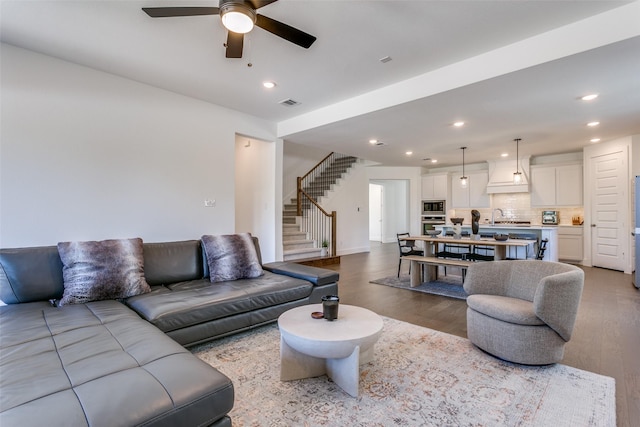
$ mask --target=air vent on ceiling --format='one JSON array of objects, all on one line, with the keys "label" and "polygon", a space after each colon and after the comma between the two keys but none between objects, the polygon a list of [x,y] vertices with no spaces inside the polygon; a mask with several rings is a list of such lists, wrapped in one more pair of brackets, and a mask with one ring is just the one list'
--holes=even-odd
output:
[{"label": "air vent on ceiling", "polygon": [[292,106],[296,106],[300,104],[300,102],[294,100],[289,98],[290,99],[286,99],[279,102],[279,104],[290,107]]},{"label": "air vent on ceiling", "polygon": [[386,145],[386,143],[381,141],[378,141],[371,145],[378,147],[382,147]]},{"label": "air vent on ceiling", "polygon": [[389,56],[386,56],[381,58],[378,60],[382,63],[386,63],[391,61],[393,59]]}]

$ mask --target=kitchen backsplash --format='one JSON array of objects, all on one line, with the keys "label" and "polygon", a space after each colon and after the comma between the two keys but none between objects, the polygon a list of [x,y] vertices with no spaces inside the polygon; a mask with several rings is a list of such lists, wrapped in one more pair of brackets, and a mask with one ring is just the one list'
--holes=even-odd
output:
[{"label": "kitchen backsplash", "polygon": [[[549,210],[556,210],[560,212],[559,225],[572,225],[572,217],[579,217],[581,222],[584,217],[584,207],[578,207],[537,208],[531,207],[530,198],[530,193],[511,193],[507,194],[491,194],[491,204],[492,208],[483,208],[477,209],[481,215],[480,224],[485,223],[488,218],[490,222],[493,209],[500,208],[504,213],[504,217],[501,217],[499,212],[496,212],[495,221],[513,220],[530,221],[532,225],[541,225],[542,215],[542,211]],[[460,217],[464,218],[464,224],[471,224],[471,209],[448,209],[448,223],[451,217]]]}]

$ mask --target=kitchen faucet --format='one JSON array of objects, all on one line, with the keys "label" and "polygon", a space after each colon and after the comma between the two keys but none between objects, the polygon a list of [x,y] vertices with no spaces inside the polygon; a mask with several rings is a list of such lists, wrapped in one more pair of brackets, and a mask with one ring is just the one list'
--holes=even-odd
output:
[{"label": "kitchen faucet", "polygon": [[502,209],[498,208],[494,208],[492,212],[491,225],[495,225],[495,220],[494,216],[496,211],[500,211],[499,212],[502,218],[503,216],[504,218],[504,213]]}]

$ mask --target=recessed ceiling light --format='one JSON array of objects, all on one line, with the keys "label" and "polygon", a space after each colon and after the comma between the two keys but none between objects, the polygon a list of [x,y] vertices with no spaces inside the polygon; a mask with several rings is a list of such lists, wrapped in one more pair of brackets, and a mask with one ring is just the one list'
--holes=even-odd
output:
[{"label": "recessed ceiling light", "polygon": [[590,95],[586,95],[582,97],[581,96],[581,100],[586,101],[590,101],[596,99],[598,96],[598,94],[588,94]]},{"label": "recessed ceiling light", "polygon": [[465,122],[463,121],[456,121],[458,122],[454,122],[453,125],[455,127],[460,127],[464,126]]},{"label": "recessed ceiling light", "polygon": [[378,142],[378,140],[376,139],[371,139],[370,138],[369,143],[373,145],[373,144],[377,144]]},{"label": "recessed ceiling light", "polygon": [[407,156],[410,156],[414,153],[412,151],[408,151],[405,153]]},{"label": "recessed ceiling light", "polygon": [[510,155],[507,153],[503,153],[502,152],[501,157],[507,157]]},{"label": "recessed ceiling light", "polygon": [[592,127],[598,126],[601,123],[597,121],[594,121],[592,122],[587,123],[587,126]]},{"label": "recessed ceiling light", "polygon": [[596,143],[600,141],[600,138],[594,138],[589,141],[592,143]]},{"label": "recessed ceiling light", "polygon": [[268,88],[266,89],[271,89],[275,87],[276,85],[276,83],[271,81],[267,81],[263,82],[263,87]]},{"label": "recessed ceiling light", "polygon": [[431,163],[436,163],[439,161],[437,159],[433,159],[432,158]]}]

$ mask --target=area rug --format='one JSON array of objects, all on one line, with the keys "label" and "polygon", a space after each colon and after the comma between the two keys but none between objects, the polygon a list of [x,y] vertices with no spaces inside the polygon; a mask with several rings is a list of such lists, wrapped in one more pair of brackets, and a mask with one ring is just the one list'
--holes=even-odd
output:
[{"label": "area rug", "polygon": [[615,426],[615,388],[614,379],[559,364],[542,367],[529,367],[501,361],[477,349],[466,339],[384,317],[384,330],[375,348],[374,360],[360,367],[359,397],[355,398],[344,392],[326,376],[285,382],[279,380],[279,331],[274,324],[192,348],[193,353],[231,378],[235,388],[235,405],[230,414],[234,427],[281,426],[495,426]]},{"label": "area rug", "polygon": [[421,285],[412,288],[410,285],[410,276],[401,274],[400,278],[393,276],[383,278],[370,281],[371,283],[395,287],[420,292],[466,300],[467,295],[463,288],[461,276],[451,275],[441,277],[435,281],[422,283]]}]

